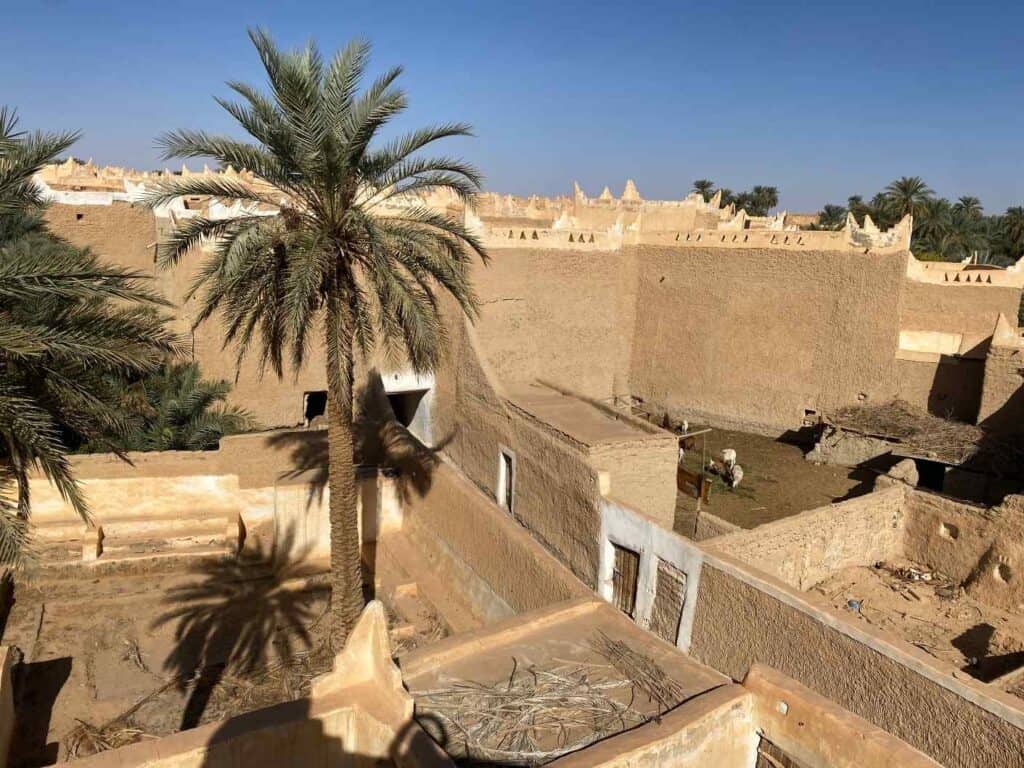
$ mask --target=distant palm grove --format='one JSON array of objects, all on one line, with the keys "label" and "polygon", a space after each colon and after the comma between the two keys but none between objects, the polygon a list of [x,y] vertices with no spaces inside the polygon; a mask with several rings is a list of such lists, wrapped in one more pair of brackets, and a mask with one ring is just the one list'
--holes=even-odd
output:
[{"label": "distant palm grove", "polygon": [[[914,224],[912,246],[915,257],[926,260],[958,261],[973,257],[980,263],[1008,266],[1024,255],[1024,206],[1011,206],[1002,214],[986,215],[978,197],[963,195],[952,201],[937,196],[919,176],[898,178],[867,200],[861,195],[850,196],[845,205],[827,204],[820,210],[814,229],[838,230],[844,226],[849,212],[861,223],[867,215],[882,229],[892,227],[905,215],[912,214]],[[716,188],[712,180],[700,179],[693,183],[693,189],[709,200],[716,192],[722,191],[722,205],[734,204],[754,216],[764,216],[778,204],[778,188],[770,186],[755,186],[749,191],[736,194],[726,188]]]}]

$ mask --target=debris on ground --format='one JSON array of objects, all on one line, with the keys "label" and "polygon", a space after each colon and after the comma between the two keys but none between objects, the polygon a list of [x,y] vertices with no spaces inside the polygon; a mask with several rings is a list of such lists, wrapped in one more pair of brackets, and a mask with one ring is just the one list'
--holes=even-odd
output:
[{"label": "debris on ground", "polygon": [[655,719],[685,700],[684,689],[651,658],[600,631],[586,643],[599,661],[551,659],[553,666],[529,664],[514,656],[509,677],[488,683],[461,679],[443,687],[416,692],[418,716],[429,732],[433,717],[444,727],[447,738],[446,750],[460,757],[503,764],[538,765],[645,722]]}]

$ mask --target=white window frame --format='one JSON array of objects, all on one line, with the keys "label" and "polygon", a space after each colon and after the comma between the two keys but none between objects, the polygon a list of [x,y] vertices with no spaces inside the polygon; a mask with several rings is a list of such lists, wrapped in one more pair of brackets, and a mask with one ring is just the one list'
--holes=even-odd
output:
[{"label": "white window frame", "polygon": [[[497,476],[495,489],[496,503],[503,509],[513,515],[516,505],[516,477],[517,473],[515,452],[503,445],[499,445]],[[510,504],[506,502],[510,499]]]}]

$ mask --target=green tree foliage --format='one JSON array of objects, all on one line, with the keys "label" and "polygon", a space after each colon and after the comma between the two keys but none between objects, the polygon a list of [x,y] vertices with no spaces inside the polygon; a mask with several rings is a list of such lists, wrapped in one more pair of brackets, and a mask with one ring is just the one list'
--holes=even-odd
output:
[{"label": "green tree foliage", "polygon": [[[111,441],[118,451],[209,450],[216,449],[222,436],[254,430],[258,425],[247,410],[225,404],[232,387],[227,380],[203,380],[198,364],[191,362],[169,362],[157,371],[132,384],[118,381],[120,406],[127,415],[127,428]],[[87,443],[86,450],[97,447]]]},{"label": "green tree foliage", "polygon": [[779,199],[778,188],[771,186],[756,185],[750,190],[738,194],[727,188],[716,189],[713,181],[706,179],[699,179],[693,182],[693,191],[700,193],[706,201],[710,201],[714,194],[721,192],[722,196],[721,201],[724,207],[734,203],[737,209],[745,209],[750,216],[767,216],[770,210],[778,205]]},{"label": "green tree foliage", "polygon": [[868,201],[859,195],[849,196],[846,206],[826,204],[819,213],[819,223],[814,227],[821,229],[840,229],[848,211],[860,222],[868,215],[879,227],[888,228],[896,225],[905,214],[912,214],[914,223],[912,248],[918,259],[956,261],[975,256],[979,262],[1005,266],[1012,264],[1024,254],[1024,207],[1011,207],[1002,215],[986,216],[979,199],[969,195],[960,196],[955,203],[937,196],[920,177],[902,177],[892,182]]},{"label": "green tree foliage", "polygon": [[434,369],[444,348],[445,331],[440,302],[445,294],[471,318],[478,310],[468,273],[472,258],[487,259],[481,244],[459,221],[420,205],[388,210],[383,204],[398,199],[412,203],[418,194],[445,188],[468,202],[478,192],[480,177],[475,168],[453,157],[423,157],[418,153],[445,138],[468,136],[470,127],[456,122],[423,129],[385,141],[380,131],[406,108],[406,95],[395,84],[402,70],[391,68],[361,92],[370,49],[367,43],[355,41],[327,63],[313,44],[300,51],[284,52],[261,30],[250,33],[270,83],[270,93],[239,83],[228,84],[241,101],[218,100],[249,137],[247,141],[190,130],[167,133],[160,140],[166,158],[205,158],[251,171],[279,191],[272,196],[228,179],[186,178],[167,184],[150,198],[154,205],[182,195],[208,195],[279,208],[279,215],[243,215],[228,220],[188,219],[159,248],[159,263],[170,267],[198,243],[212,246],[191,290],[201,301],[197,323],[219,313],[227,324],[226,341],[237,346],[239,358],[251,351],[277,374],[303,366],[310,344],[322,345],[326,354],[333,623],[336,639],[342,641],[362,610],[363,598],[353,460],[353,370],[356,355],[380,349],[407,360],[417,372]]},{"label": "green tree foliage", "polygon": [[5,488],[17,489],[0,496],[0,564],[12,564],[24,550],[30,512],[29,476],[38,469],[86,521],[89,508],[75,480],[66,456],[69,442],[82,439],[102,440],[127,430],[124,414],[111,404],[111,379],[118,377],[142,376],[158,369],[165,357],[178,351],[176,336],[169,332],[159,311],[166,303],[145,286],[142,274],[107,265],[88,252],[73,247],[50,234],[41,222],[39,193],[32,177],[41,166],[52,161],[74,141],[75,135],[20,134],[14,114],[0,109],[0,472]]},{"label": "green tree foliage", "polygon": [[708,179],[699,179],[693,182],[693,191],[698,193],[703,197],[705,201],[708,201],[713,194],[714,186],[714,182]]}]

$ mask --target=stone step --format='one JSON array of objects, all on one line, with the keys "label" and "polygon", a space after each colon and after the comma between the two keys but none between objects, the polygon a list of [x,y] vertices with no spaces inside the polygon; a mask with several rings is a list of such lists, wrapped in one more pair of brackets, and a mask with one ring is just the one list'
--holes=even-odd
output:
[{"label": "stone step", "polygon": [[[479,628],[483,623],[473,612],[470,606],[449,587],[441,583],[430,565],[404,533],[394,532],[378,541],[378,557],[382,556],[392,558],[409,577],[403,581],[416,583],[415,600],[427,603],[454,633],[468,631]],[[406,601],[414,598],[395,596],[396,611],[402,612],[401,605]],[[409,619],[411,624],[417,622]],[[394,586],[402,587],[400,583]]]},{"label": "stone step", "polygon": [[225,546],[191,545],[170,550],[139,552],[122,551],[109,556],[108,552],[96,560],[87,562],[80,560],[61,562],[47,562],[39,568],[40,574],[48,578],[72,578],[86,575],[90,577],[112,575],[150,574],[159,573],[184,573],[198,569],[205,563],[222,560],[228,557]]},{"label": "stone step", "polygon": [[[193,515],[189,516],[145,518],[109,518],[98,523],[107,538],[137,538],[157,536],[169,536],[181,531],[218,531],[222,532],[226,529],[229,517],[225,515]],[[41,524],[33,528],[33,536],[39,541],[72,541],[81,540],[86,530],[85,523],[76,520]]]}]

